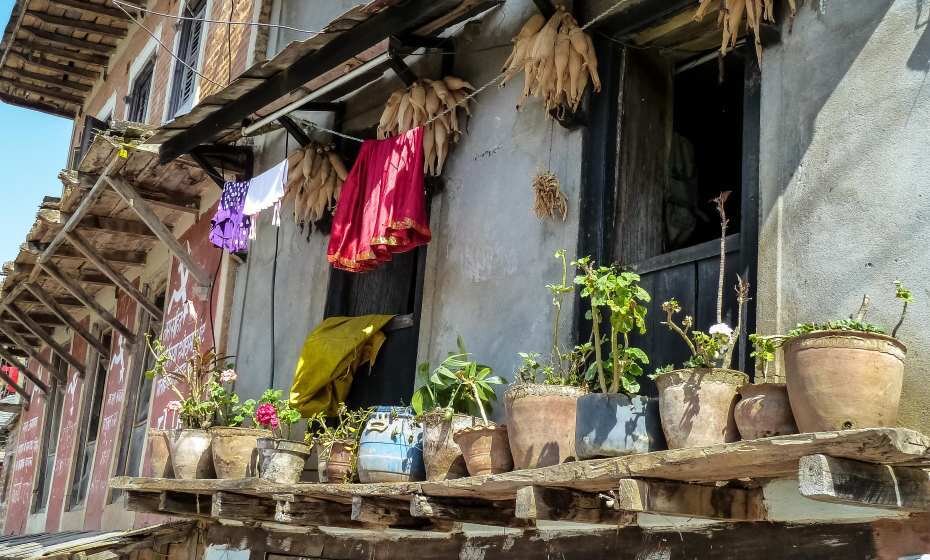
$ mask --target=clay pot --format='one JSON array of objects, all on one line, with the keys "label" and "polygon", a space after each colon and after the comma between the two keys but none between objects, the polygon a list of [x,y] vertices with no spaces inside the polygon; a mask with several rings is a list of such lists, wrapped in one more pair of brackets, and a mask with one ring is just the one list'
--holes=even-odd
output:
[{"label": "clay pot", "polygon": [[148,441],[149,455],[148,460],[150,471],[149,476],[156,478],[174,478],[174,472],[169,453],[167,432],[163,430],[150,429],[148,435]]},{"label": "clay pot", "polygon": [[432,481],[448,480],[467,476],[468,472],[462,451],[453,438],[455,432],[475,425],[477,418],[463,414],[454,414],[451,420],[446,420],[443,412],[434,412],[423,415],[420,420],[424,431],[424,461],[426,469],[427,480]]},{"label": "clay pot", "polygon": [[763,383],[752,385],[746,385],[738,389],[741,397],[734,410],[734,417],[742,440],[748,440],[792,434],[796,434],[798,430],[791,409],[785,384],[781,383]]},{"label": "clay pot", "polygon": [[261,474],[261,479],[282,484],[294,484],[299,481],[311,451],[311,446],[305,443],[285,440],[276,440],[275,447],[270,453],[270,457]]},{"label": "clay pot", "polygon": [[256,438],[256,447],[258,455],[258,474],[261,475],[267,467],[275,448],[276,441],[273,437],[268,436]]},{"label": "clay pot", "polygon": [[579,459],[590,459],[602,457],[614,457],[634,453],[644,453],[666,449],[665,439],[662,429],[659,414],[658,399],[641,396],[630,397],[622,394],[589,394],[579,398],[577,402],[575,447]]},{"label": "clay pot", "polygon": [[511,454],[507,427],[502,425],[496,426],[492,424],[487,426],[479,425],[462,429],[455,432],[453,437],[456,444],[461,448],[467,467],[468,473],[473,476],[510,472],[514,466]]},{"label": "clay pot", "polygon": [[319,457],[319,465],[318,467],[320,482],[340,484],[345,483],[352,482],[354,475],[355,453],[354,449],[355,445],[351,442],[333,442],[328,452],[322,448]]},{"label": "clay pot", "polygon": [[516,469],[524,469],[551,466],[576,459],[575,444],[576,412],[576,400],[587,392],[583,389],[575,387],[535,384],[520,384],[512,386],[503,396],[508,416],[508,434],[513,459]]},{"label": "clay pot", "polygon": [[212,455],[217,479],[234,479],[258,476],[259,453],[257,449],[257,439],[270,436],[267,430],[237,427],[213,427],[210,431],[213,437],[212,446]]},{"label": "clay pot", "polygon": [[669,449],[706,446],[737,441],[739,435],[733,416],[739,388],[748,383],[748,377],[741,372],[727,369],[693,368],[672,371],[658,375],[655,380],[659,390],[659,405],[661,421]]},{"label": "clay pot", "polygon": [[215,473],[211,449],[212,445],[212,436],[207,430],[199,429],[183,429],[168,432],[168,446],[175,477],[179,479],[215,479]]},{"label": "clay pot", "polygon": [[798,428],[803,432],[831,431],[890,426],[896,425],[903,380],[906,347],[899,341],[889,336],[872,333],[841,331],[825,331],[807,334],[788,341],[784,347],[787,391]]}]

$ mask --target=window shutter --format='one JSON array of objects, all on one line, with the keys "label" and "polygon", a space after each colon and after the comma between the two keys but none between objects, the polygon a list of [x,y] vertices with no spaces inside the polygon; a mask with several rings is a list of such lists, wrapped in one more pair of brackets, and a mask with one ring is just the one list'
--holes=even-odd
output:
[{"label": "window shutter", "polygon": [[175,82],[172,88],[172,95],[170,107],[170,118],[176,116],[177,112],[189,102],[193,100],[197,74],[192,68],[196,68],[199,60],[199,53],[204,30],[204,21],[206,14],[206,2],[202,0],[196,0],[188,4],[185,10],[185,17],[191,18],[182,21],[178,46],[178,58],[183,60],[185,64],[176,62]]}]

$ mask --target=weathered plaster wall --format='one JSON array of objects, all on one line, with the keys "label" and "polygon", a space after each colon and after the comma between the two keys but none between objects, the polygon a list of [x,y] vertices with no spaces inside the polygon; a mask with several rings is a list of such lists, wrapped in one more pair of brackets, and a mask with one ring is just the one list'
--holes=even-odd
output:
[{"label": "weathered plaster wall", "polygon": [[821,2],[802,7],[791,32],[783,31],[781,44],[767,49],[763,66],[760,183],[761,222],[758,289],[758,324],[761,332],[783,332],[799,322],[838,319],[856,311],[864,292],[872,296],[871,322],[892,327],[900,309],[893,297],[892,281],[899,278],[912,288],[917,300],[898,336],[908,345],[907,367],[900,419],[902,425],[930,432],[930,420],[925,411],[930,398],[930,341],[926,335],[930,304],[930,196],[926,188],[926,147],[930,138],[930,89],[926,88],[930,63],[930,27],[926,26],[929,6],[917,0],[877,0],[866,2]]}]

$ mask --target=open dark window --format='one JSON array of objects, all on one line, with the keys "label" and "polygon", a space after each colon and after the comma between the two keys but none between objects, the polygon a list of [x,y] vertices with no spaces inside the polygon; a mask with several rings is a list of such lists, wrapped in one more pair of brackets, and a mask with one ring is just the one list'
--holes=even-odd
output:
[{"label": "open dark window", "polygon": [[45,511],[47,507],[53,476],[56,458],[63,405],[62,400],[62,391],[58,379],[67,377],[67,366],[59,356],[55,354],[52,364],[56,371],[50,374],[49,392],[46,398],[45,413],[38,464],[39,466],[37,479],[34,488],[33,513]]},{"label": "open dark window", "polygon": [[193,106],[197,73],[194,70],[198,65],[201,42],[203,38],[206,12],[206,0],[189,0],[182,11],[182,16],[189,19],[181,20],[177,45],[177,59],[175,63],[169,107],[168,120],[173,119],[181,113],[188,111]]},{"label": "open dark window", "polygon": [[[70,510],[82,507],[86,499],[89,488],[105,396],[106,382],[109,364],[109,357],[98,353],[95,360],[95,364],[90,373],[85,379],[81,423],[79,427],[78,446],[74,463],[74,473],[69,501]],[[101,340],[106,348],[110,348],[112,336],[110,331],[101,336]]]},{"label": "open dark window", "polygon": [[153,80],[155,63],[155,59],[153,57],[143,68],[134,79],[128,101],[128,105],[127,120],[134,122],[142,123],[146,122]]},{"label": "open dark window", "polygon": [[109,127],[109,119],[102,120],[89,115],[85,117],[79,145],[74,148],[70,168],[77,169],[83,157],[87,152],[94,138],[99,132],[106,131]]}]

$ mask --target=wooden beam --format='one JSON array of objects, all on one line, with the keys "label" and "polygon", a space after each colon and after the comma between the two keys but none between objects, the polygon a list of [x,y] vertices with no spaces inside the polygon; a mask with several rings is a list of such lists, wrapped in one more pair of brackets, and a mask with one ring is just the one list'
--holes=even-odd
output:
[{"label": "wooden beam", "polygon": [[209,518],[211,513],[212,508],[211,497],[207,495],[178,493],[179,492],[161,492],[159,499],[159,512],[173,514],[182,515],[190,517],[204,517]]},{"label": "wooden beam", "polygon": [[[28,407],[31,401],[31,397],[24,388],[11,378],[7,373],[0,369],[0,379],[4,382],[23,398],[23,400],[26,407]],[[19,409],[21,409],[22,405],[15,405],[4,403],[0,403],[3,407],[10,406],[15,406]],[[1,410],[4,412],[18,412],[18,410]]]},{"label": "wooden beam", "polygon": [[4,72],[11,74],[16,77],[37,81],[47,84],[72,90],[79,94],[88,93],[93,87],[82,82],[65,80],[57,76],[50,75],[34,72],[21,68],[13,68],[8,66],[3,68]]},{"label": "wooden beam", "polygon": [[798,478],[801,495],[818,501],[912,512],[930,512],[930,472],[917,468],[875,464],[831,457],[819,454],[803,457],[799,462]]},{"label": "wooden beam", "polygon": [[51,32],[31,26],[20,26],[21,30],[27,32],[35,37],[48,42],[66,47],[99,53],[102,55],[107,56],[115,50],[116,46],[79,39],[60,33]]},{"label": "wooden beam", "polygon": [[[123,11],[108,5],[91,3],[84,0],[50,0],[49,5],[75,10],[83,14],[95,16],[104,16],[112,19],[125,20],[130,19]],[[130,11],[132,9],[126,8]]]},{"label": "wooden beam", "polygon": [[[162,207],[169,210],[197,215],[199,214],[200,198],[182,192],[166,190],[150,190],[143,188],[136,188],[142,198],[152,206]],[[100,175],[89,173],[79,172],[77,177],[81,189],[92,189],[95,184],[99,181]]]},{"label": "wooden beam", "polygon": [[[144,267],[147,255],[146,251],[114,250],[100,253],[102,257],[114,264],[131,267]],[[49,255],[47,249],[51,244],[35,242],[28,242],[27,246],[30,251],[44,255],[48,255],[47,262],[52,258],[86,261],[86,257],[78,251],[65,247],[57,247],[53,253]],[[64,233],[60,236],[64,241]]]},{"label": "wooden beam", "polygon": [[517,490],[515,516],[528,522],[547,521],[562,521],[597,524],[611,524],[621,526],[635,524],[636,514],[608,507],[604,499],[597,494],[580,492],[572,490],[537,486],[528,486]]},{"label": "wooden beam", "polygon": [[89,231],[120,234],[120,235],[150,239],[156,239],[156,237],[144,223],[133,220],[127,220],[102,216],[87,216],[80,221],[76,229]]},{"label": "wooden beam", "polygon": [[154,492],[145,492],[127,491],[126,508],[129,511],[148,513],[160,513],[159,508],[161,501],[161,494]]},{"label": "wooden beam", "polygon": [[200,286],[208,286],[212,283],[210,275],[197,264],[190,255],[181,245],[170,230],[163,224],[159,218],[149,206],[141,197],[134,187],[124,180],[103,175],[102,178],[112,187],[137,214],[140,218],[168,248],[171,253],[187,268]]},{"label": "wooden beam", "polygon": [[305,526],[322,526],[361,529],[364,525],[351,519],[352,509],[351,505],[319,500],[309,500],[291,501],[277,500],[274,521],[283,524]]},{"label": "wooden beam", "polygon": [[262,498],[227,492],[216,492],[212,497],[211,516],[216,519],[225,519],[249,522],[266,522],[273,521],[275,517],[276,505],[272,499]]},{"label": "wooden beam", "polygon": [[11,105],[25,108],[47,114],[57,116],[71,120],[80,109],[77,107],[62,107],[36,99],[26,99],[15,94],[7,92],[0,91],[0,100]]},{"label": "wooden beam", "polygon": [[[104,275],[81,270],[77,280],[83,284],[105,287],[115,287],[114,283]],[[15,273],[18,274],[30,274],[35,267],[35,265],[27,263],[17,263]],[[69,304],[62,304],[63,306],[78,307],[83,307],[80,303],[70,298],[61,298],[68,300]]]},{"label": "wooden beam", "polygon": [[421,528],[431,522],[425,519],[413,517],[410,513],[410,507],[408,503],[402,500],[396,500],[376,498],[364,498],[355,496],[352,501],[351,520],[376,527],[415,528]]},{"label": "wooden beam", "polygon": [[636,479],[621,479],[616,494],[616,505],[621,510],[642,513],[655,513],[665,515],[709,519],[740,521],[761,521],[767,519],[761,489],[744,489],[663,481],[651,481]]},{"label": "wooden beam", "polygon": [[99,55],[83,53],[47,44],[43,44],[35,41],[21,40],[17,43],[21,45],[26,52],[48,54],[64,59],[96,67],[102,70],[108,65],[108,57],[104,57]]},{"label": "wooden beam", "polygon": [[[54,297],[53,300],[59,307],[66,308],[70,308],[84,310],[85,308],[78,300],[72,297],[62,297]],[[23,293],[16,298],[22,303],[28,303],[32,304],[43,303],[32,295],[27,293]],[[23,289],[25,290],[25,285],[23,285]]]},{"label": "wooden beam", "polygon": [[449,499],[416,495],[410,500],[410,515],[416,518],[424,518],[433,521],[439,521],[465,523],[471,523],[494,526],[513,527],[527,527],[527,520],[515,518],[515,503],[511,501],[492,501],[461,499]]},{"label": "wooden beam", "polygon": [[78,18],[71,18],[56,16],[46,12],[42,12],[35,10],[27,10],[25,14],[48,24],[60,26],[70,29],[77,29],[85,31],[109,36],[118,39],[125,37],[128,33],[128,29],[89,21]]},{"label": "wooden beam", "polygon": [[21,371],[24,376],[30,380],[40,391],[46,395],[49,393],[49,386],[36,374],[17,359],[5,349],[0,348],[0,357]]},{"label": "wooden beam", "polygon": [[40,302],[48,308],[59,317],[82,338],[101,355],[106,356],[110,355],[110,348],[106,347],[100,339],[92,334],[89,330],[66,311],[40,286],[30,282],[24,284],[26,289]]},{"label": "wooden beam", "polygon": [[38,55],[37,53],[25,54],[18,47],[12,46],[10,53],[10,57],[19,59],[23,63],[43,68],[47,70],[61,72],[67,74],[71,74],[96,81],[100,76],[101,72],[94,70],[57,62]]},{"label": "wooden beam", "polygon": [[39,265],[46,273],[65,288],[97,317],[109,325],[131,344],[135,344],[136,336],[132,330],[124,325],[105,309],[79,285],[77,281],[65,275],[52,263],[41,263],[40,261]]},{"label": "wooden beam", "polygon": [[69,243],[83,253],[94,266],[111,280],[124,292],[156,320],[161,322],[162,316],[162,310],[142,294],[126,277],[116,270],[104,259],[76,232],[65,232],[65,236]]},{"label": "wooden beam", "polygon": [[[36,323],[18,307],[13,303],[4,305],[4,307],[8,313],[21,323],[47,345],[57,354],[82,375],[85,373],[85,367],[83,363],[75,357],[55,340],[46,330]],[[58,375],[58,372],[51,370],[54,375]]]},{"label": "wooden beam", "polygon": [[83,99],[63,92],[55,91],[42,88],[32,84],[27,84],[23,82],[14,80],[7,78],[0,78],[0,84],[4,84],[11,88],[15,88],[46,98],[65,103],[76,105],[82,105]]},{"label": "wooden beam", "polygon": [[0,320],[0,331],[8,337],[16,346],[22,350],[33,360],[37,362],[44,368],[50,371],[54,370],[53,365],[47,360],[30,344],[11,327],[6,321]]}]

